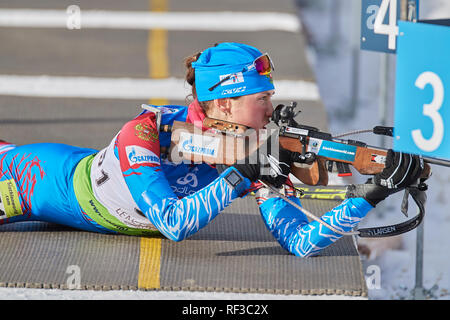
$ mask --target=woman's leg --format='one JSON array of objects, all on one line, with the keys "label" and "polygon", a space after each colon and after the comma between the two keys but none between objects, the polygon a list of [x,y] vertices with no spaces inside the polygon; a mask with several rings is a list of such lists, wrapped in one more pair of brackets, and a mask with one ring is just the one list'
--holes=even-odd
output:
[{"label": "woman's leg", "polygon": [[22,221],[42,221],[60,224],[84,230],[101,232],[105,231],[87,220],[81,212],[73,191],[73,173],[78,162],[85,157],[97,151],[95,150],[76,147],[63,144],[45,143],[33,144],[9,148],[7,151],[2,151],[2,147],[6,150],[6,143],[0,145],[0,192],[3,204],[9,199],[9,217],[0,219],[0,224]]}]

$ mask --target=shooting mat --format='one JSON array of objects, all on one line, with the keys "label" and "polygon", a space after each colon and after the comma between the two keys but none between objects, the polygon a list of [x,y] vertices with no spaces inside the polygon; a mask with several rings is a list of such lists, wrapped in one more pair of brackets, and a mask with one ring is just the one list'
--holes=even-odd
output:
[{"label": "shooting mat", "polygon": [[[67,289],[79,284],[78,289],[115,290],[174,290],[312,295],[310,294],[333,294],[355,296],[367,296],[367,290],[358,253],[351,237],[344,237],[323,251],[319,256],[304,259],[293,256],[280,247],[264,226],[253,197],[249,196],[236,201],[216,218],[212,223],[190,238],[181,242],[175,242],[162,238],[145,238],[117,235],[106,235],[79,231],[48,223],[30,222],[0,226],[1,249],[0,254],[0,286],[13,287],[52,288]],[[321,214],[338,204],[340,200],[330,200],[329,189],[322,193],[307,193],[302,204],[310,211]],[[73,280],[77,274],[79,282]]]}]

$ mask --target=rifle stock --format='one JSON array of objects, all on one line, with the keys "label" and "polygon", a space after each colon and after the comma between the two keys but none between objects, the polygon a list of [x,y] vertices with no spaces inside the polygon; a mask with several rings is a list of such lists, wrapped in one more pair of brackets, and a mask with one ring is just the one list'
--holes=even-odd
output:
[{"label": "rifle stock", "polygon": [[[207,163],[212,165],[221,164],[230,166],[237,162],[245,159],[248,155],[252,154],[259,148],[263,141],[258,141],[254,139],[250,139],[249,135],[240,134],[243,130],[243,126],[213,119],[209,119],[214,126],[212,131],[205,131],[191,123],[178,121],[174,121],[171,130],[172,134],[170,147],[168,151],[168,156],[169,160],[175,163],[186,161],[192,163]],[[217,129],[223,125],[227,127],[227,135],[224,130]]]},{"label": "rifle stock", "polygon": [[320,158],[308,166],[294,163],[291,167],[291,173],[298,179],[306,185],[317,186],[321,185],[326,186],[328,185],[328,171],[327,171],[324,159]]}]

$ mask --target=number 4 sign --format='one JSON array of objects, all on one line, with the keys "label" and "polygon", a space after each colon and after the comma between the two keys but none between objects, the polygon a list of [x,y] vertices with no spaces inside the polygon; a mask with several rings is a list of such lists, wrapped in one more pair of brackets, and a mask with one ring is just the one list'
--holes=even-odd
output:
[{"label": "number 4 sign", "polygon": [[449,141],[450,135],[450,27],[419,23],[404,22],[399,23],[399,33],[397,55],[397,69],[394,131],[394,150],[446,159],[450,159],[450,145]]},{"label": "number 4 sign", "polygon": [[[374,22],[374,31],[376,34],[387,35],[388,37],[388,50],[396,50],[396,39],[398,34],[398,30],[397,21],[399,16],[398,14],[399,10],[398,6],[399,2],[398,0],[383,0],[380,7],[377,15]],[[384,21],[389,8],[388,24],[384,24]]]},{"label": "number 4 sign", "polygon": [[361,29],[361,49],[392,53],[396,53],[396,43],[399,32],[397,23],[400,19],[407,20],[417,19],[418,15],[419,0],[362,0]]}]

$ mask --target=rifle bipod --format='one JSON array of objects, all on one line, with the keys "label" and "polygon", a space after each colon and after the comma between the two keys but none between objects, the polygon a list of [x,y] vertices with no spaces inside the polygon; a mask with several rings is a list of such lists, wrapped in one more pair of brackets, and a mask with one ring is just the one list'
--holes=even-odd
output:
[{"label": "rifle bipod", "polygon": [[[426,192],[427,185],[422,182],[416,186],[411,186],[405,189],[406,195],[411,195],[419,210],[418,214],[414,217],[404,222],[397,224],[385,226],[364,228],[353,231],[342,231],[324,221],[304,208],[300,206],[281,193],[273,186],[262,181],[260,181],[261,183],[287,202],[299,210],[311,219],[323,225],[338,234],[345,236],[349,236],[358,235],[359,237],[370,238],[377,238],[395,236],[415,229],[423,220],[425,213]],[[402,207],[407,206],[404,199]]]}]

